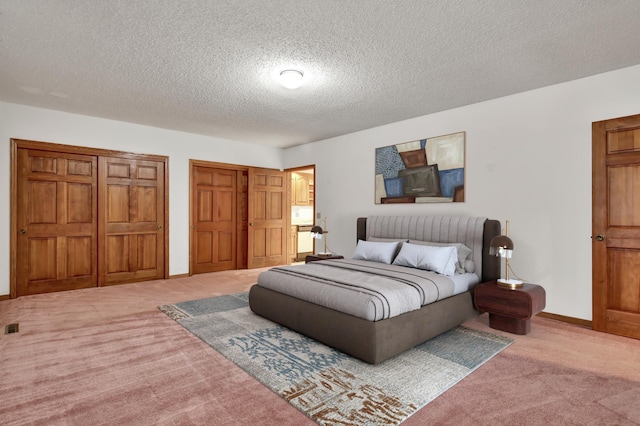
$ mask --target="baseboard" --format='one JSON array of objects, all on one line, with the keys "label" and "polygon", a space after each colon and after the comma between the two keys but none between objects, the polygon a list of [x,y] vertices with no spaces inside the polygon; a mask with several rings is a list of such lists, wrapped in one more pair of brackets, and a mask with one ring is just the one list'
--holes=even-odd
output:
[{"label": "baseboard", "polygon": [[592,329],[592,321],[571,317],[555,314],[545,312],[541,312],[536,315],[545,318],[555,320],[572,324]]},{"label": "baseboard", "polygon": [[181,274],[171,275],[170,274],[169,279],[182,278],[188,278],[190,276],[189,273],[183,273],[185,274]]},{"label": "baseboard", "polygon": [[7,300],[11,299],[10,298],[10,295],[0,295],[0,301]]}]

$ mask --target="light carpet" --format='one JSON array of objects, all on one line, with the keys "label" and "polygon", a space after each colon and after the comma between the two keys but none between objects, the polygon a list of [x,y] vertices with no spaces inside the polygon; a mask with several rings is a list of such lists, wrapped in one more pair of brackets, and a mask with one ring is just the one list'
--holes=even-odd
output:
[{"label": "light carpet", "polygon": [[512,343],[512,339],[460,326],[378,365],[368,364],[256,315],[248,308],[248,292],[160,306],[160,310],[215,349],[319,424],[326,425],[397,425],[461,380]]}]

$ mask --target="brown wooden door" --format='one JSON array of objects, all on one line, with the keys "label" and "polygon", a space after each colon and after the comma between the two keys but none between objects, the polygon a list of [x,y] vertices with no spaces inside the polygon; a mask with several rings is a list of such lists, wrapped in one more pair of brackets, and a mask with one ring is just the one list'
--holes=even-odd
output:
[{"label": "brown wooden door", "polygon": [[139,160],[128,157],[118,157],[100,156],[99,161],[100,179],[99,196],[99,223],[103,226],[100,230],[100,252],[99,263],[100,285],[107,285],[164,278],[165,224],[165,163],[160,161]]},{"label": "brown wooden door", "polygon": [[192,273],[200,273],[227,270],[233,270],[237,268],[237,190],[238,178],[235,170],[196,166],[192,168],[192,199],[194,203],[192,211],[192,257]]},{"label": "brown wooden door", "polygon": [[288,218],[289,214],[287,192],[287,179],[288,173],[270,169],[257,169],[251,168],[248,173],[249,181],[248,193],[249,197],[248,211],[249,215],[248,242],[249,246],[248,261],[248,268],[258,268],[279,265],[287,263]]},{"label": "brown wooden door", "polygon": [[593,271],[593,329],[601,331],[640,339],[640,115],[592,123],[593,195],[593,233],[592,237]]},{"label": "brown wooden door", "polygon": [[248,170],[237,170],[237,255],[237,269],[246,269],[248,264],[248,180]]},{"label": "brown wooden door", "polygon": [[84,288],[97,286],[98,273],[95,260],[97,256],[97,157],[26,149],[17,149],[17,197],[16,231],[16,296]]}]

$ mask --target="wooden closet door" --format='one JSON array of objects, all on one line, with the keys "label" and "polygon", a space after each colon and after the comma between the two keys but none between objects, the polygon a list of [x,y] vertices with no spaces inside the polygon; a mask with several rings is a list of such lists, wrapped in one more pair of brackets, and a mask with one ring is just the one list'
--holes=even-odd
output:
[{"label": "wooden closet door", "polygon": [[281,172],[277,170],[250,168],[248,175],[249,180],[248,191],[248,218],[249,222],[248,233],[248,269],[287,264],[288,219],[289,215],[287,192],[288,186],[287,172]]},{"label": "wooden closet door", "polygon": [[100,175],[99,200],[99,219],[100,227],[99,242],[100,252],[99,263],[100,285],[107,285],[164,278],[165,222],[165,166],[164,162],[105,156],[101,156],[99,160]]},{"label": "wooden closet door", "polygon": [[17,149],[17,206],[16,223],[18,233],[16,243],[16,296],[84,288],[97,286],[98,277],[96,264],[97,252],[97,157],[28,149]]},{"label": "wooden closet door", "polygon": [[193,274],[227,270],[233,270],[237,268],[237,207],[237,179],[235,170],[196,166],[193,170],[192,183],[192,199],[195,205],[192,211],[192,269]]}]

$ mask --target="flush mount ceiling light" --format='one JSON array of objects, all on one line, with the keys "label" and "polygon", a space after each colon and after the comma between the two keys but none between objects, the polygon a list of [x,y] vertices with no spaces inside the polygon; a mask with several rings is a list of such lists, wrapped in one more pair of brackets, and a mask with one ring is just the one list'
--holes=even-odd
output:
[{"label": "flush mount ceiling light", "polygon": [[303,81],[303,77],[304,75],[302,71],[292,69],[283,70],[280,74],[280,81],[283,86],[290,89],[295,89],[301,86]]}]

